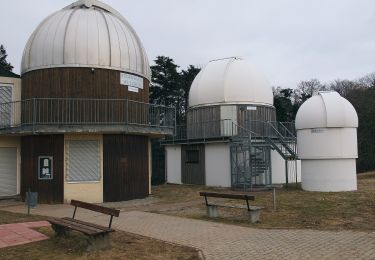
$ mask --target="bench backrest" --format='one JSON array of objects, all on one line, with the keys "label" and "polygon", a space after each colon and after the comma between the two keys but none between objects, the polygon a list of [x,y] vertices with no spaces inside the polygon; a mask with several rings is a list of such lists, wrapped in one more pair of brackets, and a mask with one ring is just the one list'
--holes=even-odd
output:
[{"label": "bench backrest", "polygon": [[200,196],[214,197],[219,198],[236,199],[251,200],[255,200],[255,196],[251,195],[243,194],[238,194],[226,193],[208,192],[199,192]]},{"label": "bench backrest", "polygon": [[108,215],[119,217],[120,211],[120,210],[110,208],[97,205],[80,201],[75,200],[71,200],[71,205],[73,206],[82,208],[97,212]]}]

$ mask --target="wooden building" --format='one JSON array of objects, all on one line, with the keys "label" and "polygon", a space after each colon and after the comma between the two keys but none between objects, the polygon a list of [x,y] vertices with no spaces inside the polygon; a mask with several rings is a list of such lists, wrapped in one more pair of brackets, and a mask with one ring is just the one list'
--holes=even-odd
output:
[{"label": "wooden building", "polygon": [[172,134],[174,129],[174,109],[149,104],[150,69],[146,53],[139,38],[134,30],[122,15],[107,5],[95,0],[80,0],[47,17],[34,31],[26,45],[23,55],[21,75],[22,79],[22,86],[19,97],[6,104],[1,104],[0,116],[10,114],[12,122],[0,125],[0,141],[3,135],[18,144],[20,156],[16,159],[20,169],[18,193],[24,196],[28,189],[38,192],[40,202],[61,203],[74,199],[92,202],[119,201],[146,197],[151,191],[151,150],[150,139]]}]

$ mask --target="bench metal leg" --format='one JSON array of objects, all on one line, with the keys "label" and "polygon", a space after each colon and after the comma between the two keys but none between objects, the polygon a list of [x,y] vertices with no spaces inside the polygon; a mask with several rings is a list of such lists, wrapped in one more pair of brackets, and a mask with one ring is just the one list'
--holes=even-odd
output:
[{"label": "bench metal leg", "polygon": [[68,228],[53,224],[52,225],[52,229],[55,231],[55,235],[58,236],[67,236],[69,235],[70,231]]},{"label": "bench metal leg", "polygon": [[211,218],[217,218],[218,216],[218,206],[214,205],[207,205],[207,215]]},{"label": "bench metal leg", "polygon": [[87,251],[94,251],[98,250],[107,249],[111,248],[110,238],[110,234],[108,233],[106,234],[101,234],[94,236],[88,236],[87,238],[88,246]]}]

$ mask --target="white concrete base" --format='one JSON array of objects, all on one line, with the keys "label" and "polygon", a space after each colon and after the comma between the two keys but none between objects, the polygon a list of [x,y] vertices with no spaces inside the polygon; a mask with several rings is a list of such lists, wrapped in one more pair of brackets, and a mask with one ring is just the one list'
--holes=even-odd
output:
[{"label": "white concrete base", "polygon": [[353,191],[357,190],[356,159],[342,159],[310,160],[302,160],[302,189],[309,191],[335,192],[346,191]]},{"label": "white concrete base", "polygon": [[217,218],[218,216],[218,206],[216,205],[207,205],[207,215],[211,218]]},{"label": "white concrete base", "polygon": [[255,223],[260,222],[260,217],[262,208],[258,207],[251,207],[249,212],[248,210],[249,217],[249,221],[250,219],[251,223]]}]

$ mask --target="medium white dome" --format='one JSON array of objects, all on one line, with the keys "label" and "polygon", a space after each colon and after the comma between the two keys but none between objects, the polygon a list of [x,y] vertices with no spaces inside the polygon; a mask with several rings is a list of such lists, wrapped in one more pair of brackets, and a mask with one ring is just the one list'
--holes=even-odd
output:
[{"label": "medium white dome", "polygon": [[227,58],[218,60],[210,61],[199,73],[194,80],[191,87],[189,95],[189,107],[201,106],[219,104],[256,104],[273,106],[273,94],[272,89],[267,79],[251,65],[243,59],[237,58]]},{"label": "medium white dome", "polygon": [[89,67],[111,69],[133,73],[144,77],[150,79],[150,70],[147,56],[140,40],[135,31],[123,16],[115,10],[105,4],[95,0],[80,0],[48,16],[37,28],[30,37],[23,54],[21,73],[39,69],[61,67]]},{"label": "medium white dome", "polygon": [[354,128],[358,127],[358,117],[356,112],[354,108],[350,102],[341,96],[336,92],[329,92],[323,91],[318,93],[318,95],[312,97],[305,101],[299,109],[296,116],[296,129],[324,128],[331,127],[343,127]]}]

